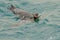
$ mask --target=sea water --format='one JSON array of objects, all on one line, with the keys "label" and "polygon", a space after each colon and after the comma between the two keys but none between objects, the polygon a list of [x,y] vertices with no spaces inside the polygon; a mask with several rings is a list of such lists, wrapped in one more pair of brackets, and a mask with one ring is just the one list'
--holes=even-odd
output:
[{"label": "sea water", "polygon": [[[0,40],[60,40],[60,0],[0,0]],[[17,8],[19,8],[27,11],[32,13],[36,13],[36,12],[40,14],[46,14],[46,13],[51,15],[47,15],[47,17],[45,17],[42,21],[41,19],[39,23],[32,22],[34,23],[29,23],[22,25],[24,24],[20,25],[15,25],[21,21],[20,19],[18,20],[16,20],[16,15],[13,14],[9,9],[9,8],[11,4],[15,6]],[[42,18],[43,18],[43,17],[42,16]]]}]

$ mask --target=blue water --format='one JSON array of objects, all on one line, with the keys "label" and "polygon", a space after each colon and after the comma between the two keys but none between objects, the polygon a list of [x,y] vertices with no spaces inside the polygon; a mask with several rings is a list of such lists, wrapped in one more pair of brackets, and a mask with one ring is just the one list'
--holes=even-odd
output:
[{"label": "blue water", "polygon": [[[60,40],[60,1],[58,0],[0,0],[0,40]],[[37,23],[39,24],[35,23],[31,23],[23,25],[15,26],[15,27],[11,25],[13,25],[19,22],[18,20],[17,22],[15,17],[17,17],[7,8],[9,8],[12,3],[15,7],[26,10],[27,11],[32,13],[39,12],[37,13],[41,14],[45,13],[44,14],[46,13],[51,15],[48,15],[44,20],[43,18],[42,22]]]}]

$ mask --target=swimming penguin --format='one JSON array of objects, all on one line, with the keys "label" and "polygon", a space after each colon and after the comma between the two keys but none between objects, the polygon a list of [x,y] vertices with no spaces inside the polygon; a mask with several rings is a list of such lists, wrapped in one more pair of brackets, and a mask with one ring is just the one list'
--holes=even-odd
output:
[{"label": "swimming penguin", "polygon": [[17,8],[12,5],[11,4],[10,10],[17,16],[22,20],[32,19],[33,15],[30,13],[24,10]]}]

